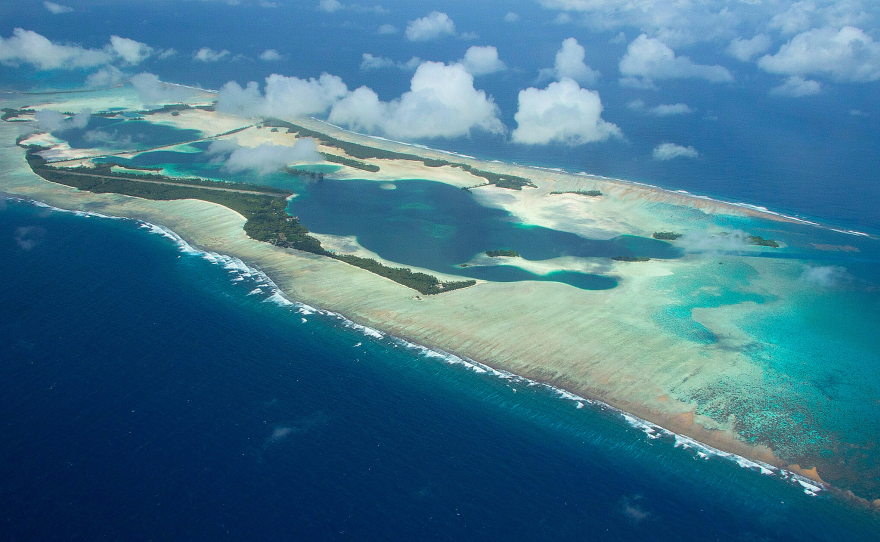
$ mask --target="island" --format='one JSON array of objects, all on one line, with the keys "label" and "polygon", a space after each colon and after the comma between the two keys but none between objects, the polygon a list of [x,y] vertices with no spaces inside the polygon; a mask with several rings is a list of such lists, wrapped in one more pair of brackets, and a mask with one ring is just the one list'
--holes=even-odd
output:
[{"label": "island", "polygon": [[497,249],[493,250],[489,250],[484,253],[490,257],[519,257],[520,255],[517,251],[509,249]]},{"label": "island", "polygon": [[[802,485],[808,492],[837,486],[869,500],[880,499],[880,461],[870,446],[876,436],[839,430],[858,426],[866,413],[877,409],[849,396],[831,393],[822,366],[805,373],[799,339],[781,333],[819,292],[836,311],[851,311],[843,294],[818,289],[835,275],[810,244],[852,246],[877,241],[822,229],[797,218],[604,177],[484,160],[345,131],[314,118],[242,118],[214,111],[214,94],[205,91],[184,104],[147,106],[132,88],[76,93],[10,97],[0,127],[1,191],[11,196],[93,215],[129,218],[172,230],[197,251],[231,255],[267,273],[289,300],[337,313],[360,325],[566,391],[578,405],[599,405],[651,436],[684,443],[703,454],[730,458]],[[314,161],[285,163],[292,178],[319,165],[329,171],[320,184],[301,179],[302,190],[357,189],[377,201],[405,182],[436,182],[479,204],[497,223],[546,233],[545,242],[528,245],[483,238],[481,244],[548,249],[542,259],[527,260],[508,247],[486,251],[486,257],[504,257],[503,265],[465,264],[431,268],[400,264],[389,249],[362,244],[357,235],[329,232],[288,211],[301,189],[272,187],[256,172],[241,182],[177,173],[145,159],[206,152],[212,142],[235,140],[241,148],[254,149],[264,144],[290,147],[307,138],[314,139],[319,155]],[[140,123],[176,136],[172,143],[109,142],[81,147],[64,133],[21,132],[39,110],[80,111],[87,108],[108,113],[92,122]],[[394,218],[418,214],[418,223],[438,245],[469,239],[468,222],[434,225],[428,213],[435,201],[423,200],[401,203]],[[723,234],[735,228],[744,230],[748,244],[776,249],[798,243],[800,251],[779,259],[777,251],[742,249]],[[599,276],[614,280],[608,287],[578,287],[560,280],[530,280],[574,275],[585,281]],[[588,254],[576,256],[552,244],[572,235]],[[477,273],[492,267],[525,274],[502,280],[485,279]],[[834,342],[809,344],[829,364],[835,364]],[[400,222],[390,221],[375,227],[401,228]],[[816,328],[799,329],[798,337],[808,337]],[[838,252],[834,255],[847,259],[858,252]],[[557,193],[589,197],[546,197]],[[838,370],[860,371],[855,364]]]}]

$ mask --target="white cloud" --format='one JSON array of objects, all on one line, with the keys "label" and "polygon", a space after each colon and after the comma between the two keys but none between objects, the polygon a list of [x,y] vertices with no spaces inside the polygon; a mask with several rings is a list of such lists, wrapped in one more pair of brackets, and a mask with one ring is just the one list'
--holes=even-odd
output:
[{"label": "white cloud", "polygon": [[754,57],[765,52],[771,47],[772,43],[770,37],[763,34],[759,34],[750,39],[736,38],[731,41],[727,49],[727,53],[731,56],[741,61],[746,62],[750,61]]},{"label": "white cloud", "polygon": [[504,17],[503,21],[510,23],[518,22],[520,19],[520,15],[514,12],[508,12]]},{"label": "white cloud", "polygon": [[73,8],[59,4],[49,1],[44,1],[43,4],[46,9],[53,14],[59,14],[73,12]]},{"label": "white cloud", "polygon": [[212,142],[207,152],[212,158],[212,163],[223,163],[222,168],[233,173],[251,171],[261,176],[282,170],[292,163],[316,163],[323,162],[323,157],[319,154],[315,140],[311,138],[298,139],[294,146],[264,143],[256,147],[250,147],[240,146],[237,140],[221,140]]},{"label": "white cloud", "polygon": [[108,88],[120,84],[126,79],[126,75],[120,70],[113,66],[108,66],[92,73],[86,78],[86,86],[94,88]]},{"label": "white cloud", "polygon": [[744,28],[755,32],[779,31],[784,35],[792,35],[814,28],[828,26],[836,29],[847,25],[862,26],[876,23],[880,10],[880,3],[868,0],[738,0],[538,0],[545,8],[558,11],[594,31],[605,32],[633,29],[659,39],[674,49],[702,42],[726,43],[742,34]]},{"label": "white cloud", "polygon": [[365,52],[362,56],[362,61],[360,67],[361,71],[367,71],[391,68],[396,68],[405,71],[414,72],[423,61],[418,57],[413,57],[409,60],[405,62],[395,61],[389,58],[380,56],[375,56]]},{"label": "white cloud", "polygon": [[811,2],[796,2],[785,11],[774,15],[770,23],[770,27],[778,30],[784,34],[795,34],[809,29],[812,24],[812,20],[816,6]]},{"label": "white cloud", "polygon": [[208,62],[217,62],[230,56],[230,52],[228,50],[216,51],[208,47],[203,47],[196,52],[193,57],[195,61]]},{"label": "white cloud", "polygon": [[[824,27],[839,28],[870,23],[876,18],[876,3],[865,3],[859,0],[851,1],[804,0],[792,3],[786,2],[778,3],[779,8],[788,8],[773,15],[769,24],[769,28],[777,30],[784,35],[794,35],[808,30],[812,28]],[[865,8],[874,9],[873,15],[866,12]]]},{"label": "white cloud", "polygon": [[179,53],[173,48],[168,48],[170,49],[163,50],[158,56],[158,58],[164,60],[175,56]]},{"label": "white cloud", "polygon": [[548,76],[558,80],[565,78],[573,79],[581,85],[587,86],[591,86],[595,85],[600,75],[598,71],[594,70],[584,63],[585,51],[584,47],[579,44],[575,38],[568,38],[563,41],[560,50],[556,53],[554,68],[541,70],[539,79],[546,79]]},{"label": "white cloud", "polygon": [[342,4],[337,0],[320,0],[318,7],[319,10],[324,11],[330,13],[343,9]]},{"label": "white cloud", "polygon": [[810,74],[819,74],[828,75],[837,81],[860,82],[875,81],[880,79],[880,43],[876,42],[861,29],[849,25],[837,30],[829,28],[814,29],[799,34],[783,45],[775,55],[766,55],[757,62],[760,68],[771,73],[802,76]]},{"label": "white cloud", "polygon": [[680,115],[693,113],[696,111],[686,104],[682,103],[670,104],[661,104],[647,109],[643,100],[638,99],[630,102],[627,105],[628,108],[633,110],[646,112],[658,116],[667,116]]},{"label": "white cloud", "polygon": [[460,62],[470,74],[475,76],[494,73],[505,70],[506,66],[499,58],[497,50],[494,46],[472,46],[466,52],[464,57]]},{"label": "white cloud", "polygon": [[274,49],[268,49],[259,54],[259,58],[264,61],[276,61],[282,58],[278,51]]},{"label": "white cloud", "polygon": [[141,101],[146,105],[162,105],[172,103],[180,103],[195,95],[195,91],[189,88],[162,82],[157,75],[145,72],[134,76],[129,81],[139,94]]},{"label": "white cloud", "polygon": [[397,66],[396,62],[386,57],[376,56],[369,53],[364,53],[362,56],[362,61],[360,67],[361,71],[367,71],[388,68],[392,68]]},{"label": "white cloud", "polygon": [[724,67],[717,65],[702,65],[694,63],[690,58],[683,56],[676,56],[673,50],[660,40],[642,34],[628,45],[627,52],[620,62],[619,68],[621,73],[624,77],[638,78],[649,81],[667,79],[690,78],[704,79],[711,82],[728,82],[733,80],[732,74]]},{"label": "white cloud", "polygon": [[512,140],[517,143],[530,144],[546,144],[557,142],[573,146],[622,136],[620,130],[617,126],[602,119],[601,115],[603,108],[599,94],[594,91],[583,89],[572,79],[565,78],[558,82],[550,83],[546,89],[529,88],[520,91],[518,98],[518,110],[515,116],[517,127],[512,133]]},{"label": "white cloud", "polygon": [[435,11],[424,17],[409,22],[405,32],[406,38],[410,41],[426,41],[435,39],[449,35],[455,35],[456,32],[454,22],[444,13]]},{"label": "white cloud", "polygon": [[37,111],[34,115],[36,127],[39,131],[48,132],[60,132],[72,129],[84,129],[90,121],[91,113],[91,109],[84,109],[83,111],[68,118],[67,115],[55,110],[43,110]]},{"label": "white cloud", "polygon": [[114,53],[124,60],[127,64],[138,64],[147,58],[153,53],[153,49],[145,44],[134,40],[113,35],[110,39],[110,47]]},{"label": "white cloud", "polygon": [[229,82],[220,89],[216,106],[216,110],[248,117],[265,116],[292,117],[325,113],[335,102],[348,94],[347,87],[339,77],[324,73],[318,79],[312,78],[307,80],[275,74],[267,76],[264,94],[260,92],[259,85],[255,82],[250,82],[243,88],[235,82]]},{"label": "white cloud", "polygon": [[684,146],[666,142],[668,143],[663,143],[654,148],[652,156],[656,160],[665,161],[677,158],[698,158],[699,155],[693,146]]},{"label": "white cloud", "polygon": [[658,116],[669,116],[693,113],[695,110],[683,103],[677,103],[675,104],[661,104],[649,109],[649,112]]},{"label": "white cloud", "polygon": [[704,231],[693,230],[686,233],[676,241],[676,245],[688,252],[739,252],[747,250],[750,246],[750,235],[742,230],[736,230],[714,234],[711,234]]},{"label": "white cloud", "polygon": [[113,59],[113,55],[106,50],[86,49],[76,45],[60,45],[53,43],[45,37],[35,32],[16,28],[10,38],[0,38],[0,63],[7,65],[17,66],[21,64],[30,64],[40,70],[71,69],[95,67],[109,64]]},{"label": "white cloud", "polygon": [[813,284],[823,287],[828,288],[837,286],[841,283],[850,280],[849,275],[844,267],[836,266],[807,266],[804,270],[801,276],[801,280]]},{"label": "white cloud", "polygon": [[805,79],[799,76],[791,76],[782,84],[770,90],[770,94],[791,97],[804,97],[818,94],[822,92],[821,86],[817,81]]},{"label": "white cloud", "polygon": [[390,35],[398,33],[399,29],[393,25],[389,24],[383,24],[378,28],[377,33],[381,35]]},{"label": "white cloud", "polygon": [[419,139],[423,138],[458,137],[470,134],[474,130],[482,130],[491,133],[501,133],[505,130],[498,116],[498,106],[482,91],[474,88],[472,75],[460,64],[446,64],[434,62],[424,62],[418,68],[412,78],[410,90],[391,102],[381,102],[373,90],[363,87],[356,89],[333,106],[329,116],[330,122],[343,124],[354,129],[374,133],[383,133],[391,137]]}]

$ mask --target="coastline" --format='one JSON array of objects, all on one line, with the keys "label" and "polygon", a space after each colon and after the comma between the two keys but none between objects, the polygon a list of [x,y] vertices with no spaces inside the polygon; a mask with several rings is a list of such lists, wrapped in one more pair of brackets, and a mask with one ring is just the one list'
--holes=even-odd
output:
[{"label": "coastline", "polygon": [[[411,291],[385,279],[324,258],[273,247],[246,238],[241,230],[244,218],[223,207],[197,200],[153,201],[108,194],[88,194],[47,182],[28,171],[16,171],[16,181],[5,192],[57,206],[130,218],[164,226],[202,251],[228,254],[262,270],[296,301],[344,316],[357,324],[439,351],[448,352],[492,368],[548,384],[591,401],[598,401],[683,436],[764,464],[782,468],[787,465],[768,448],[751,446],[737,439],[732,427],[696,414],[688,403],[679,404],[651,393],[665,391],[682,372],[680,366],[699,358],[696,347],[683,348],[656,334],[644,350],[670,352],[674,359],[664,361],[666,370],[643,374],[644,366],[631,351],[621,363],[609,363],[620,351],[627,352],[626,341],[651,335],[644,323],[621,320],[610,322],[601,315],[638,299],[648,289],[648,278],[693,262],[657,262],[649,271],[627,269],[627,285],[612,298],[606,293],[572,293],[570,287],[556,283],[480,284],[479,293],[458,291],[415,302]],[[727,203],[633,185],[622,186],[620,181],[589,176],[585,178],[622,201],[653,202],[694,207],[704,212],[787,220],[783,217]],[[542,180],[552,187],[578,187],[585,180],[564,172],[546,171]],[[455,155],[457,160],[512,173],[532,168],[476,160]],[[576,318],[567,313],[572,296],[576,304],[592,308],[592,314]],[[539,344],[524,344],[517,329],[528,328],[543,339]],[[729,358],[719,351],[716,365],[721,368]],[[358,298],[357,291],[371,291],[371,299]],[[524,299],[526,293],[541,300],[540,305]],[[430,150],[447,159],[450,155]]]}]

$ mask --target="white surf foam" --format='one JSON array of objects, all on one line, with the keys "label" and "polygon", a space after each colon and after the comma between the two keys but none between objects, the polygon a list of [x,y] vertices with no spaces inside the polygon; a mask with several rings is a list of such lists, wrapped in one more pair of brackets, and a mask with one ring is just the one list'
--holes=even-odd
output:
[{"label": "white surf foam", "polygon": [[[741,467],[767,475],[773,475],[801,486],[806,494],[814,496],[825,489],[823,485],[799,474],[717,449],[686,436],[678,434],[600,401],[585,398],[546,383],[536,381],[460,356],[437,349],[433,349],[396,337],[388,335],[378,330],[354,322],[337,313],[320,309],[298,302],[287,299],[281,290],[268,275],[234,257],[196,249],[174,232],[164,227],[143,221],[135,221],[150,233],[160,235],[173,241],[181,252],[202,258],[216,265],[220,265],[241,277],[246,276],[257,283],[271,293],[263,302],[271,302],[284,307],[295,307],[302,315],[319,314],[333,317],[341,321],[344,326],[377,340],[387,339],[398,345],[417,352],[428,359],[438,360],[451,365],[460,365],[479,374],[488,374],[497,378],[532,387],[542,387],[566,401],[572,401],[577,409],[582,409],[587,404],[617,413],[631,426],[643,432],[652,440],[665,436],[672,438],[676,448],[693,450],[696,456],[703,459],[715,457],[732,461]],[[112,219],[131,220],[123,217],[115,217],[93,213],[75,212],[79,216],[88,216]],[[53,207],[41,202],[30,201],[35,205],[62,212],[73,212]],[[29,201],[17,198],[9,198],[20,201]]]}]

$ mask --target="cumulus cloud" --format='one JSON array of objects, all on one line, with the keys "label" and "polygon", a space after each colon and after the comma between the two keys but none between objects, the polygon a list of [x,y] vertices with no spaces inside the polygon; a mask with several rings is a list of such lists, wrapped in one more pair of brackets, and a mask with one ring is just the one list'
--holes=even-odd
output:
[{"label": "cumulus cloud", "polygon": [[36,112],[34,125],[37,130],[43,132],[60,132],[72,129],[83,129],[88,125],[91,115],[91,109],[84,109],[84,110],[69,117],[61,112],[53,110],[41,110]]},{"label": "cumulus cloud", "polygon": [[113,55],[106,50],[92,49],[86,49],[77,45],[61,45],[53,43],[47,38],[35,32],[16,28],[10,38],[0,38],[0,63],[6,65],[17,66],[21,64],[29,64],[40,70],[89,68],[109,64],[113,59]]},{"label": "cumulus cloud", "polygon": [[466,52],[463,59],[460,62],[468,72],[475,76],[494,73],[505,70],[506,66],[499,58],[498,53],[496,48],[492,46],[472,46]]},{"label": "cumulus cloud", "polygon": [[114,52],[128,64],[138,64],[147,58],[152,54],[153,49],[145,44],[134,40],[113,35],[110,39],[110,47]]},{"label": "cumulus cloud", "polygon": [[337,0],[320,0],[319,4],[317,9],[330,13],[343,9],[343,5]]},{"label": "cumulus cloud", "polygon": [[[825,27],[840,28],[844,26],[853,26],[872,22],[876,15],[876,7],[859,1],[827,1],[804,0],[796,2],[783,2],[776,5],[781,9],[785,7],[785,11],[781,11],[773,15],[768,26],[784,35],[794,35],[808,30],[812,28]],[[864,10],[870,6],[874,8],[875,12],[873,15]]]},{"label": "cumulus cloud", "polygon": [[552,78],[558,80],[565,78],[573,79],[581,85],[588,86],[595,85],[600,75],[598,71],[592,69],[584,62],[585,56],[585,48],[579,44],[575,38],[568,38],[563,41],[560,49],[556,54],[554,67],[541,70],[539,79]]},{"label": "cumulus cloud", "polygon": [[460,64],[446,64],[434,62],[423,62],[412,77],[410,90],[391,102],[382,102],[374,91],[366,87],[360,87],[343,98],[334,105],[329,116],[330,122],[343,124],[357,130],[375,133],[381,133],[398,138],[422,138],[457,137],[467,135],[476,129],[492,133],[500,133],[505,130],[498,116],[498,107],[485,92],[474,88],[472,75]]},{"label": "cumulus cloud", "polygon": [[49,1],[44,1],[43,5],[50,13],[55,14],[59,14],[73,12],[73,8],[63,5],[59,4]]},{"label": "cumulus cloud", "polygon": [[666,142],[661,144],[654,148],[652,155],[655,160],[666,161],[678,158],[687,158],[696,159],[699,155],[695,148],[691,146],[686,147],[681,145]]},{"label": "cumulus cloud", "polygon": [[733,81],[733,75],[725,68],[718,65],[701,65],[684,56],[676,56],[673,50],[659,39],[649,37],[643,34],[629,44],[627,52],[620,62],[619,67],[621,74],[626,77],[639,78],[646,81],[668,79],[691,78],[704,79],[711,82],[726,82]]},{"label": "cumulus cloud", "polygon": [[181,86],[162,82],[157,75],[145,72],[131,77],[130,82],[139,94],[141,100],[144,104],[151,105],[158,105],[182,102],[192,97],[196,92],[189,88]]},{"label": "cumulus cloud", "polygon": [[798,34],[780,48],[776,55],[766,55],[757,62],[760,68],[771,73],[802,76],[813,74],[827,75],[838,81],[857,82],[875,81],[880,79],[880,43],[876,42],[861,29],[851,26],[846,26],[838,30],[831,28],[814,29]]},{"label": "cumulus cloud", "polygon": [[577,82],[569,78],[563,78],[561,81],[550,83],[546,89],[530,88],[520,91],[518,98],[518,110],[515,116],[517,127],[512,134],[512,140],[517,143],[530,144],[546,144],[557,142],[573,146],[605,140],[612,137],[621,137],[621,131],[617,126],[602,119],[601,115],[603,108],[599,94],[594,91],[580,88]]},{"label": "cumulus cloud", "polygon": [[86,86],[93,88],[106,88],[121,84],[126,79],[126,75],[120,70],[114,66],[108,66],[91,73],[86,80]]},{"label": "cumulus cloud", "polygon": [[390,68],[397,68],[404,71],[415,71],[423,61],[418,57],[412,57],[409,61],[405,62],[395,61],[386,57],[377,56],[367,53],[362,54],[362,61],[360,67],[361,71],[366,71]]},{"label": "cumulus cloud", "polygon": [[230,56],[230,52],[227,50],[216,51],[208,47],[203,47],[196,52],[193,57],[194,60],[202,62],[217,62],[225,59]]},{"label": "cumulus cloud", "polygon": [[750,39],[736,38],[731,41],[727,49],[727,53],[731,56],[746,63],[756,56],[765,52],[771,47],[772,43],[770,37],[763,34],[759,34]]},{"label": "cumulus cloud", "polygon": [[838,266],[807,266],[804,270],[801,276],[801,280],[816,285],[827,288],[835,287],[849,280],[849,276],[845,268]]},{"label": "cumulus cloud", "polygon": [[234,173],[249,171],[253,172],[261,176],[281,170],[293,163],[317,163],[323,161],[323,157],[319,154],[315,140],[311,138],[298,139],[294,146],[264,143],[256,147],[239,146],[237,139],[213,141],[208,149],[207,154],[212,157],[212,163],[222,164],[224,170]]},{"label": "cumulus cloud", "polygon": [[434,11],[426,16],[409,22],[405,31],[406,38],[410,41],[426,41],[436,39],[444,36],[455,35],[456,31],[454,23],[445,13]]},{"label": "cumulus cloud", "polygon": [[805,79],[799,76],[792,76],[780,85],[771,89],[770,94],[789,97],[804,97],[818,94],[822,92],[821,86],[817,81]]},{"label": "cumulus cloud", "polygon": [[628,108],[636,111],[640,111],[652,114],[658,116],[668,116],[688,114],[696,111],[686,104],[682,103],[670,104],[661,104],[647,109],[643,100],[638,99],[630,102],[627,105]]},{"label": "cumulus cloud", "polygon": [[268,49],[259,54],[259,59],[265,61],[276,61],[281,59],[281,56],[276,49]]},{"label": "cumulus cloud", "polygon": [[390,35],[398,33],[399,29],[393,25],[389,24],[383,24],[378,28],[377,33],[381,35]]},{"label": "cumulus cloud", "polygon": [[361,71],[367,71],[388,68],[396,67],[396,62],[386,57],[376,56],[369,53],[364,53],[362,56],[362,61],[360,67]]},{"label": "cumulus cloud", "polygon": [[348,94],[348,89],[341,78],[324,73],[318,79],[312,78],[307,80],[274,74],[266,78],[265,91],[261,92],[256,82],[250,82],[243,88],[235,82],[229,82],[220,89],[216,106],[218,111],[249,117],[266,116],[294,117],[304,115],[324,114],[336,101]]},{"label": "cumulus cloud", "polygon": [[506,22],[511,23],[518,22],[520,19],[520,15],[514,12],[509,12],[504,16],[503,20]]}]

